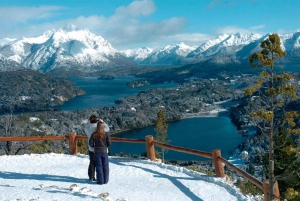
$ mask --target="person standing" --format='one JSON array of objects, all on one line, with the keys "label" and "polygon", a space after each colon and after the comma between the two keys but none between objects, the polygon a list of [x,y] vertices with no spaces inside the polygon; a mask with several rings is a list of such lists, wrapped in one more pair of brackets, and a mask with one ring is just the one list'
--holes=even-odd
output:
[{"label": "person standing", "polygon": [[[94,155],[94,148],[89,145],[88,146],[88,152],[90,161],[88,169],[88,174],[90,182],[91,181],[95,181],[95,171],[96,169]],[[88,137],[88,143],[91,136],[96,130],[98,121],[99,121],[96,115],[91,115],[89,119],[90,123],[84,128],[84,130]],[[109,129],[108,125],[104,122],[103,121],[105,128],[105,132],[108,132],[109,130]],[[104,121],[101,119],[100,119],[100,120]]]},{"label": "person standing", "polygon": [[109,134],[105,132],[105,126],[103,120],[100,119],[98,123],[97,124],[97,128],[95,132],[94,132],[89,140],[89,145],[94,148],[94,154],[96,167],[97,177],[97,184],[107,184],[109,179],[109,171],[108,152],[108,148],[111,144],[111,138]]}]

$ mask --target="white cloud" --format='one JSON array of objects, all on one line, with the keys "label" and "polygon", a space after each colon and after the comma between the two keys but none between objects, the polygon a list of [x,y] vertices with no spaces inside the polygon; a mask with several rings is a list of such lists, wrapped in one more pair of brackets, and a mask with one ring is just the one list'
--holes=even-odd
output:
[{"label": "white cloud", "polygon": [[47,18],[53,15],[53,13],[62,9],[64,8],[57,6],[41,6],[39,7],[0,7],[0,24],[4,25],[16,23],[24,23],[33,20],[35,20]]},{"label": "white cloud", "polygon": [[280,29],[274,32],[275,33],[281,34],[282,35],[289,34],[297,32],[300,32],[300,28],[293,30],[288,30]]},{"label": "white cloud", "polygon": [[204,34],[198,33],[194,33],[190,34],[181,34],[170,36],[170,38],[174,38],[176,40],[181,41],[181,40],[193,42],[197,42],[201,41],[201,42],[211,39],[211,35]]},{"label": "white cloud", "polygon": [[141,1],[134,1],[130,4],[127,6],[122,6],[116,9],[115,14],[117,16],[129,16],[136,17],[143,16],[147,16],[156,11],[156,7],[153,1],[148,0],[145,0]]},{"label": "white cloud", "polygon": [[[116,8],[114,14],[108,17],[99,15],[81,16],[76,17],[76,18],[64,19],[58,21],[42,23],[35,21],[38,15],[38,19],[49,18],[55,15],[57,11],[68,8],[57,7],[53,6],[29,7],[14,7],[10,12],[2,13],[0,7],[0,16],[11,19],[7,21],[14,26],[7,25],[4,29],[0,29],[0,38],[9,37],[14,37],[18,38],[23,37],[30,37],[37,36],[48,30],[61,28],[70,23],[81,29],[87,29],[96,34],[96,35],[100,35],[109,42],[116,48],[124,48],[132,46],[142,46],[147,43],[149,47],[156,46],[162,46],[167,43],[172,45],[181,42],[188,44],[192,44],[194,42],[200,45],[202,43],[207,39],[212,39],[207,35],[198,33],[188,34],[182,34],[183,31],[188,21],[182,17],[175,17],[163,20],[164,21],[151,21],[147,17],[156,11],[156,7],[153,1],[149,0],[137,0],[127,5]],[[21,22],[26,22],[31,21],[31,25],[21,26],[16,26]],[[15,14],[19,11],[19,15]],[[0,21],[0,25],[4,23]]]},{"label": "white cloud", "polygon": [[253,30],[258,30],[266,27],[264,26],[266,25],[259,25],[251,27],[248,29]]},{"label": "white cloud", "polygon": [[184,33],[186,34],[181,34],[171,35],[163,38],[163,40],[167,42],[169,44],[174,44],[179,42],[183,42],[188,45],[200,45],[208,40],[212,39],[213,37],[210,35],[198,33],[190,33],[192,34]]},{"label": "white cloud", "polygon": [[207,7],[209,9],[213,9],[215,7],[220,6],[231,7],[236,6],[240,4],[247,3],[254,3],[258,0],[247,0],[249,1],[241,0],[211,0]]},{"label": "white cloud", "polygon": [[230,26],[220,27],[215,30],[215,33],[219,35],[222,34],[234,34],[238,32],[245,33],[262,33],[259,30],[264,28],[266,26],[264,25],[258,25],[256,26],[255,26],[247,28],[243,28],[235,26]]},{"label": "white cloud", "polygon": [[185,26],[185,18],[172,18],[158,23],[154,22],[146,22],[142,23],[135,19],[129,19],[119,22],[119,26],[115,26],[103,33],[104,38],[105,37],[115,45],[119,46],[126,45],[134,43],[147,43],[156,41],[162,37],[171,35],[176,34],[181,32]]}]

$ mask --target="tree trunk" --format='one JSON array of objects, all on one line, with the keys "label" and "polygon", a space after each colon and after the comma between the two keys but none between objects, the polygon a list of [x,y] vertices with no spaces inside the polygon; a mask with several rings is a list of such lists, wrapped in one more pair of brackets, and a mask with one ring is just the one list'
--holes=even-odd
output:
[{"label": "tree trunk", "polygon": [[[270,121],[269,141],[269,191],[270,195],[269,197],[269,201],[272,201],[274,196],[274,182],[275,184],[274,177],[274,138],[273,140],[274,132],[274,98],[271,94],[270,101],[270,111],[271,111],[273,116]],[[270,88],[273,88],[274,86],[274,68],[275,67],[271,66],[271,75],[270,84]],[[273,53],[272,55],[272,61],[273,59]]]},{"label": "tree trunk", "polygon": [[11,141],[7,141],[6,144],[6,149],[7,151],[6,150],[7,155],[11,155],[12,142]]}]

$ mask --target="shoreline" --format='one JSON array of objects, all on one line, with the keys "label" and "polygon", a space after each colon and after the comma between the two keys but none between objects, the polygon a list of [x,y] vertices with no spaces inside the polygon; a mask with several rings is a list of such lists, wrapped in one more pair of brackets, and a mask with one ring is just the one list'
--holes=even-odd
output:
[{"label": "shoreline", "polygon": [[229,111],[227,110],[221,110],[223,111],[215,112],[208,112],[192,113],[190,114],[186,113],[181,119],[197,118],[214,117],[229,117]]},{"label": "shoreline", "polygon": [[[183,119],[198,118],[206,118],[223,117],[228,117],[229,119],[229,111],[225,109],[221,109],[221,110],[217,112],[213,112],[217,110],[213,110],[208,112],[190,113],[192,114],[186,113],[185,113],[181,119],[175,121],[185,120]],[[142,129],[151,126],[155,125],[153,124],[142,128],[130,129],[125,129],[117,132],[111,133],[111,135],[115,135],[128,131]],[[236,128],[238,127],[234,124],[234,125]]]}]

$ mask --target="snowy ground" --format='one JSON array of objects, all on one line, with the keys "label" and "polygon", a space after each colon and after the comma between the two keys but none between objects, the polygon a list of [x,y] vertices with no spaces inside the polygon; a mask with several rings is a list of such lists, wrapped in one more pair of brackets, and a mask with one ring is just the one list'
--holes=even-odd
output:
[{"label": "snowy ground", "polygon": [[[243,196],[237,188],[225,182],[221,179],[191,171],[185,168],[151,162],[152,161],[114,157],[110,157],[110,179],[108,184],[104,185],[98,185],[94,182],[90,182],[87,178],[87,169],[89,161],[88,156],[84,155],[76,155],[54,154],[38,154],[10,156],[0,156],[0,201],[9,200],[13,201],[54,200],[60,201],[69,200],[81,200],[134,201],[219,201],[253,200]],[[99,198],[99,194],[108,192],[109,196],[105,198]]]}]

